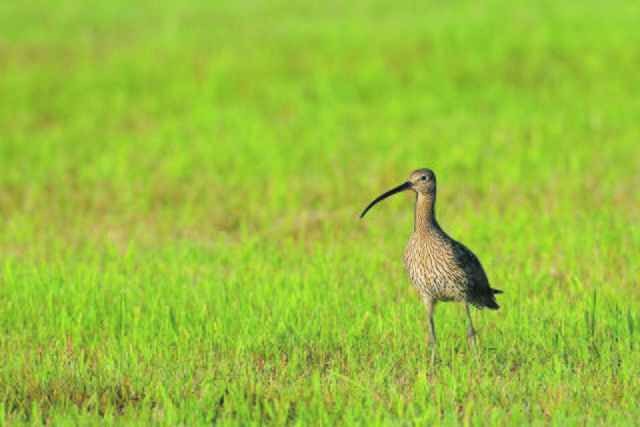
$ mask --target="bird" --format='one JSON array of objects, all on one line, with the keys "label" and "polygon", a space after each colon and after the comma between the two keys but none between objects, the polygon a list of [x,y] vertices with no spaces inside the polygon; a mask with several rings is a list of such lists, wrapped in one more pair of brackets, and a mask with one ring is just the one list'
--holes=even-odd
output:
[{"label": "bird", "polygon": [[374,205],[391,196],[410,189],[416,193],[413,231],[403,255],[403,263],[410,280],[425,304],[429,320],[429,343],[431,351],[431,364],[435,365],[435,355],[436,337],[433,317],[435,305],[439,302],[459,302],[464,304],[469,324],[467,333],[478,363],[479,359],[476,341],[476,332],[474,328],[469,307],[470,305],[480,309],[487,308],[493,310],[499,309],[495,296],[504,292],[491,287],[485,271],[476,255],[463,244],[450,237],[442,228],[436,219],[435,208],[437,184],[435,174],[431,169],[423,168],[412,172],[407,181],[375,198],[360,215],[361,220]]}]

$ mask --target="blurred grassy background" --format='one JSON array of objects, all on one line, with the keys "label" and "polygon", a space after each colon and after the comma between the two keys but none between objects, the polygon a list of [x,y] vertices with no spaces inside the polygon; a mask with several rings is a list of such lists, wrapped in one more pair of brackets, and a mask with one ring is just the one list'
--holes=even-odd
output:
[{"label": "blurred grassy background", "polygon": [[[201,423],[206,421],[324,423],[422,422],[511,424],[515,422],[593,423],[630,422],[637,418],[639,359],[637,355],[640,146],[638,88],[640,84],[640,9],[634,1],[598,2],[583,0],[575,2],[307,2],[11,2],[0,5],[0,248],[3,272],[0,288],[0,420],[87,422],[101,418],[117,423]],[[406,195],[382,204],[363,222],[357,216],[370,200],[420,167],[434,168],[439,178],[438,216],[445,230],[478,253],[494,286],[505,291],[499,313],[476,313],[485,367],[476,371],[465,341],[461,308],[443,304],[437,312],[439,367],[430,370],[425,357],[424,312],[402,269],[401,254],[412,228],[412,196]]]}]

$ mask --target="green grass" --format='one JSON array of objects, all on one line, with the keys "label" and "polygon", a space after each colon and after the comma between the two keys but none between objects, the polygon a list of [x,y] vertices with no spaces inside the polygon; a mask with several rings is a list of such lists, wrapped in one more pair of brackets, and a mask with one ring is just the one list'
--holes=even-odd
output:
[{"label": "green grass", "polygon": [[[423,2],[385,2],[4,2],[0,13],[0,425],[79,424],[307,424],[632,425],[640,415],[640,302],[638,267],[640,263],[640,102],[640,9],[635,2]],[[438,364],[429,366],[424,309],[404,273],[400,258],[413,226],[411,195],[386,200],[361,221],[357,216],[375,196],[401,182],[419,166],[435,169],[439,181],[438,218],[445,229],[479,255],[494,287],[504,290],[500,312],[473,311],[483,363],[479,369],[465,338],[465,315],[461,305],[441,304],[436,311]]]}]

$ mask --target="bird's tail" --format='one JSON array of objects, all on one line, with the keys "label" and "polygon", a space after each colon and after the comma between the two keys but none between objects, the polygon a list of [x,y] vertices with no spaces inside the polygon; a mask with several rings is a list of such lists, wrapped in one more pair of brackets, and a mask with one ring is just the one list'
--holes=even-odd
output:
[{"label": "bird's tail", "polygon": [[491,288],[492,294],[485,297],[485,302],[484,306],[492,310],[496,310],[500,308],[496,301],[495,296],[497,294],[501,294],[504,292],[503,291],[496,289]]}]

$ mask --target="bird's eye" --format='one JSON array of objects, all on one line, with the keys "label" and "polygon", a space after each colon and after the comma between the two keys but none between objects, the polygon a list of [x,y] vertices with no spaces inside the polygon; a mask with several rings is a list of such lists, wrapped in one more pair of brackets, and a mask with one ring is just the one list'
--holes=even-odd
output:
[{"label": "bird's eye", "polygon": [[426,181],[427,179],[426,175],[422,175],[421,178],[422,181]]}]

